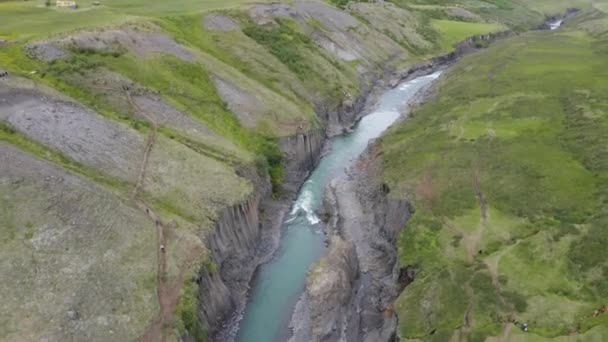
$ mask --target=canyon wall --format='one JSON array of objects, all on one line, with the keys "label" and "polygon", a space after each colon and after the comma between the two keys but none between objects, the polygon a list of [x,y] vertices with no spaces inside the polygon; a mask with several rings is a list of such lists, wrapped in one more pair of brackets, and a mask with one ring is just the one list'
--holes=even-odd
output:
[{"label": "canyon wall", "polygon": [[369,152],[358,165],[371,165],[360,169],[352,167],[349,178],[333,180],[327,189],[325,199],[325,215],[328,219],[327,231],[329,243],[329,252],[313,269],[308,277],[305,294],[301,298],[293,315],[291,326],[294,332],[291,342],[311,341],[391,341],[398,323],[391,304],[408,281],[414,276],[414,271],[398,264],[396,239],[400,231],[404,228],[412,210],[408,202],[390,198],[388,187],[380,182],[374,158]]}]

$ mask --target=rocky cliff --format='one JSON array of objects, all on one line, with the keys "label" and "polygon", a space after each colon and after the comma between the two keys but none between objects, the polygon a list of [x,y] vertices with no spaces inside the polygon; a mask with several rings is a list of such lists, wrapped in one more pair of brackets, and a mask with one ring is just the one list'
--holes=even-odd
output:
[{"label": "rocky cliff", "polygon": [[196,281],[199,286],[199,296],[200,304],[199,308],[200,318],[203,324],[212,336],[220,329],[222,324],[239,308],[247,290],[249,281],[256,264],[258,247],[261,235],[260,206],[260,200],[265,196],[264,189],[260,189],[259,195],[224,210],[213,231],[206,239],[208,246],[212,253],[212,262],[217,266],[211,269],[204,267],[200,272]]},{"label": "rocky cliff", "polygon": [[295,135],[281,138],[280,143],[280,148],[283,153],[285,170],[284,189],[292,195],[295,195],[303,179],[307,177],[309,173],[316,165],[320,157],[322,148],[326,138],[326,132],[322,129],[312,130],[313,131],[299,133]]},{"label": "rocky cliff", "polygon": [[[397,319],[391,304],[414,273],[398,264],[395,239],[406,223],[412,209],[407,201],[391,198],[387,186],[379,181],[376,157],[370,152],[351,170],[349,178],[333,180],[326,192],[325,204],[328,220],[329,252],[313,269],[308,277],[305,294],[297,305],[291,324],[294,334],[292,341],[388,341],[393,339],[397,325]],[[346,253],[350,248],[354,254]]]}]

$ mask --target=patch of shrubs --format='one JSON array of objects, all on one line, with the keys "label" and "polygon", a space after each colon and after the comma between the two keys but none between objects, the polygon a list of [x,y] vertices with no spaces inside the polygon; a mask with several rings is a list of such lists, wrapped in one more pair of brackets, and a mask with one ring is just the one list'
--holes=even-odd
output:
[{"label": "patch of shrubs", "polygon": [[294,29],[288,20],[276,20],[276,25],[259,26],[251,22],[247,24],[243,30],[245,34],[267,49],[301,79],[303,79],[312,72],[311,68],[302,54],[302,49],[314,49],[314,44],[308,37]]},{"label": "patch of shrubs", "polygon": [[58,76],[74,73],[83,75],[87,70],[93,69],[102,65],[102,63],[84,55],[79,54],[73,56],[69,59],[65,59],[55,60],[50,63],[46,71]]},{"label": "patch of shrubs", "polygon": [[283,156],[276,139],[264,137],[260,137],[256,150],[257,154],[261,156],[256,163],[258,170],[262,173],[267,172],[270,177],[272,186],[273,194],[278,195],[280,192],[284,177],[284,170],[282,162]]}]

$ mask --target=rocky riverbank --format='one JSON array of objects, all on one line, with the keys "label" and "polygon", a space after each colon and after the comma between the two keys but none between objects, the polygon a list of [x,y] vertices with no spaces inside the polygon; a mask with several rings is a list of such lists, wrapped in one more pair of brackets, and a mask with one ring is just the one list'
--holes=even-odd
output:
[{"label": "rocky riverbank", "polygon": [[294,334],[290,342],[319,341],[391,341],[398,320],[391,307],[392,302],[414,274],[412,269],[401,269],[397,262],[396,237],[407,221],[411,209],[407,201],[392,200],[389,195],[390,190],[380,182],[373,144],[368,151],[350,170],[347,178],[334,180],[327,188],[322,216],[328,219],[326,231],[329,247],[328,254],[311,270],[307,280],[305,292],[296,306],[290,326]]}]

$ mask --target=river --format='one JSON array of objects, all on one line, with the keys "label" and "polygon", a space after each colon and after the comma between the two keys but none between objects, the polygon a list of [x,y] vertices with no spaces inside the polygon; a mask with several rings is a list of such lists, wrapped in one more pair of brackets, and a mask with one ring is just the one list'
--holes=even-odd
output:
[{"label": "river", "polygon": [[323,192],[326,185],[332,178],[342,175],[344,171],[366,148],[370,140],[377,137],[396,120],[418,91],[429,84],[440,75],[440,71],[429,75],[420,77],[402,83],[393,89],[387,90],[380,96],[374,110],[360,120],[353,132],[334,138],[331,143],[331,151],[321,159],[319,164],[302,187],[289,215],[285,219],[279,247],[272,260],[259,268],[253,283],[253,288],[242,319],[236,341],[242,342],[262,342],[285,341],[291,336],[288,326],[295,305],[304,288],[306,274],[310,266],[324,254],[325,250],[323,224],[315,213],[322,203]]}]

